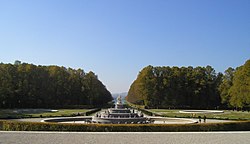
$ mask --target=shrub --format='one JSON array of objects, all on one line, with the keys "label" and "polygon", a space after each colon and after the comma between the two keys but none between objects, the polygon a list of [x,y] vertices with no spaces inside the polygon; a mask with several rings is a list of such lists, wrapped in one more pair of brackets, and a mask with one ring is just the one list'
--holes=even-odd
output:
[{"label": "shrub", "polygon": [[249,131],[250,129],[250,121],[235,122],[219,123],[215,123],[193,124],[80,124],[46,123],[25,122],[11,121],[0,121],[0,130],[9,131],[70,131],[93,132],[176,132],[199,131]]},{"label": "shrub", "polygon": [[86,112],[86,116],[88,116],[92,114],[101,110],[101,108],[95,108],[97,109],[93,109],[91,110]]}]

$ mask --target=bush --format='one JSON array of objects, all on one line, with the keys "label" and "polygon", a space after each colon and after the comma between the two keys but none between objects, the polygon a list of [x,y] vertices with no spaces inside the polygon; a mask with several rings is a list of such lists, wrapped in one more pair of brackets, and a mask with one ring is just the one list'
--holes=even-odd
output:
[{"label": "bush", "polygon": [[162,115],[155,113],[146,109],[142,106],[141,105],[137,105],[127,102],[127,106],[130,108],[139,110],[143,112],[145,114],[151,116],[162,116]]},{"label": "bush", "polygon": [[101,110],[101,108],[95,108],[97,109],[93,109],[91,110],[86,112],[86,116],[88,116]]},{"label": "bush", "polygon": [[93,132],[176,132],[199,131],[249,131],[250,129],[250,121],[219,123],[215,123],[193,124],[80,124],[46,123],[39,123],[29,122],[7,121],[0,121],[0,130],[9,131],[70,131]]}]

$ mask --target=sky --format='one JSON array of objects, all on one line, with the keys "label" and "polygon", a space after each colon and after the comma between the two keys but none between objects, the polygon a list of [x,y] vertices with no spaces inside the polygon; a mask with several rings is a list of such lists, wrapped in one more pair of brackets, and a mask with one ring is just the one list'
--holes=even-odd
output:
[{"label": "sky", "polygon": [[241,65],[250,58],[250,0],[0,0],[0,62],[7,63],[14,63],[15,60],[38,65],[55,65],[69,67],[77,69],[80,68],[86,72],[93,71],[103,83],[111,93],[127,92],[130,86],[137,76],[140,70],[148,65],[157,66],[176,66],[180,67],[185,66],[205,66],[210,65],[218,72],[223,72],[229,67],[237,67]]}]

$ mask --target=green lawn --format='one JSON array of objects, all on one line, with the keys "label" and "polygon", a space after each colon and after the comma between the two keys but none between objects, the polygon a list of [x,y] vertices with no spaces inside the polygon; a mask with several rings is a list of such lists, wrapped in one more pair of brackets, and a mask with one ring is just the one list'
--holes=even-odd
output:
[{"label": "green lawn", "polygon": [[[236,120],[250,120],[250,112],[244,111],[246,112],[238,111],[224,110],[223,109],[224,113],[202,114],[195,114],[195,117],[202,116],[206,115],[207,118],[215,119]],[[179,113],[180,110],[176,110],[162,109],[149,109],[149,111],[159,114],[166,117],[174,117],[191,118],[192,116],[192,114],[188,113]]]},{"label": "green lawn", "polygon": [[90,110],[91,109],[58,109],[58,111],[56,112],[46,112],[45,110],[41,109],[0,109],[0,118],[20,118],[37,117],[52,117],[69,116],[75,116],[79,114],[80,115],[84,115],[85,113],[86,112]]}]

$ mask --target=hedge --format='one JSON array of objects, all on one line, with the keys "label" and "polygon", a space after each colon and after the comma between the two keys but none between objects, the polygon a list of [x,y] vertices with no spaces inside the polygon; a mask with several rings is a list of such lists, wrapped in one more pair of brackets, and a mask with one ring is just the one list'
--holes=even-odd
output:
[{"label": "hedge", "polygon": [[250,121],[235,122],[217,123],[192,124],[83,124],[49,123],[40,123],[28,122],[10,121],[6,121],[2,120],[1,122],[0,120],[0,130],[7,131],[62,131],[95,132],[184,132],[207,131],[249,131],[250,129]]},{"label": "hedge", "polygon": [[86,112],[86,116],[89,116],[101,110],[101,108],[95,108],[97,109],[93,109],[91,110]]},{"label": "hedge", "polygon": [[142,106],[137,105],[127,102],[128,106],[129,107],[133,109],[136,109],[141,111],[145,114],[149,116],[162,116],[162,115],[152,112],[143,108],[142,107]]}]

